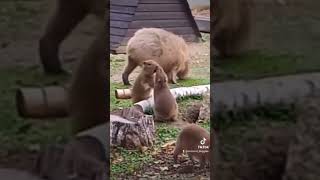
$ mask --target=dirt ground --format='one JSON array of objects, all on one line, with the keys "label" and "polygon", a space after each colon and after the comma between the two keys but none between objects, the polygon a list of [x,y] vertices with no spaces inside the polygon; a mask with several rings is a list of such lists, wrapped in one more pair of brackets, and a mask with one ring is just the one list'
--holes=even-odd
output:
[{"label": "dirt ground", "polygon": [[[0,4],[2,7],[3,11],[8,11],[7,16],[12,16],[13,23],[8,20],[7,22],[0,23],[0,26],[2,30],[0,34],[0,57],[1,61],[0,68],[4,67],[21,66],[30,66],[39,68],[40,65],[38,53],[38,42],[44,31],[45,27],[55,8],[55,1],[41,1],[35,0],[21,3],[7,2],[1,2]],[[62,44],[60,53],[65,67],[70,68],[75,60],[81,56],[89,46],[95,36],[94,31],[96,25],[97,25],[95,17],[89,15],[85,20],[78,25],[67,39]],[[23,17],[19,17],[19,11],[15,12],[16,8],[22,6],[21,15]],[[27,13],[23,14],[25,10]]]}]

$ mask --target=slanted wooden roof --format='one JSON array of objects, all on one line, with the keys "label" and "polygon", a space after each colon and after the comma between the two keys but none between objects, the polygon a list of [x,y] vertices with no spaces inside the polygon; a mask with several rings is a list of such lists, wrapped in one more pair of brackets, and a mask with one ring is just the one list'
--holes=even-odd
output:
[{"label": "slanted wooden roof", "polygon": [[198,41],[201,37],[201,35],[193,17],[189,6],[187,0],[110,0],[110,51],[113,53],[125,53],[126,44],[138,29],[151,27],[158,28],[162,28],[181,36],[187,41]]}]

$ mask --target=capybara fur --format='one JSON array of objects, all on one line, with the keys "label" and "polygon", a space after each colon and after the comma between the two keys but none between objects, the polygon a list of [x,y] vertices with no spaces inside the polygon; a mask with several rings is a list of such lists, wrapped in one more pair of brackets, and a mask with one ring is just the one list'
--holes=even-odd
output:
[{"label": "capybara fur", "polygon": [[59,49],[60,45],[63,41],[82,20],[89,14],[93,14],[97,16],[100,20],[104,22],[103,20],[107,10],[109,0],[90,0],[92,1],[84,0],[57,0],[57,4],[55,12],[49,20],[44,33],[40,39],[39,44],[39,51],[40,59],[44,69],[45,73],[54,74],[63,72],[63,71],[59,57]]},{"label": "capybara fur", "polygon": [[106,95],[106,78],[107,76],[106,71],[107,67],[106,56],[106,50],[105,52],[107,34],[104,28],[103,29],[98,36],[84,56],[80,61],[78,66],[72,76],[71,85],[68,92],[69,112],[70,116],[72,119],[72,132],[76,133],[80,131],[85,130],[97,125],[107,122],[106,113]]},{"label": "capybara fur", "polygon": [[175,163],[177,163],[178,157],[181,153],[186,152],[193,163],[194,163],[194,160],[198,160],[200,162],[200,166],[203,167],[210,162],[210,151],[209,153],[210,145],[210,136],[209,132],[205,129],[195,124],[190,124],[181,131],[178,137],[176,142],[176,146],[174,151],[173,156]]},{"label": "capybara fur", "polygon": [[137,66],[141,66],[143,61],[150,59],[154,59],[164,70],[168,78],[170,83],[176,83],[176,75],[180,79],[184,79],[188,75],[189,69],[189,64],[188,66],[190,55],[189,57],[188,46],[184,39],[172,33],[162,29],[156,28],[143,28],[135,32],[134,36],[128,41],[127,48],[128,63],[127,64],[122,75],[123,81],[124,84],[129,85],[129,75]]},{"label": "capybara fur", "polygon": [[248,41],[252,27],[252,6],[251,0],[215,0],[213,4],[213,18],[214,16],[212,33],[213,39],[213,45],[218,51],[221,57],[226,57],[235,56],[239,54],[243,50],[245,46]]},{"label": "capybara fur", "polygon": [[159,66],[155,61],[151,60],[148,60],[143,62],[142,70],[136,79],[132,88],[131,95],[133,103],[135,103],[149,98],[150,97],[151,97],[154,86],[155,74],[156,71]]},{"label": "capybara fur", "polygon": [[154,92],[154,113],[155,117],[154,120],[160,122],[177,121],[178,115],[178,106],[176,102],[176,100],[171,93],[167,82],[167,77],[163,69],[159,66],[156,71],[155,79]]}]

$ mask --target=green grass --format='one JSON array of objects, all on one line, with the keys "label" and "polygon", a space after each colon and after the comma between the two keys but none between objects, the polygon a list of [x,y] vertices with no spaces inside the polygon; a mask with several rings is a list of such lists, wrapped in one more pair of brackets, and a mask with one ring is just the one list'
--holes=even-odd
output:
[{"label": "green grass", "polygon": [[306,60],[304,56],[300,55],[284,54],[274,55],[270,54],[262,53],[258,51],[252,51],[238,57],[230,58],[222,60],[219,64],[215,66],[217,70],[213,70],[214,74],[214,81],[219,81],[235,79],[254,79],[271,76],[277,76],[281,75],[301,73],[303,72],[318,71],[320,70],[320,64],[318,65],[311,61]]},{"label": "green grass", "polygon": [[35,26],[39,26],[40,19],[42,14],[47,11],[46,10],[47,2],[43,1],[35,0],[24,1],[20,0],[5,0],[0,2],[0,28],[2,29],[6,29],[6,31],[0,32],[0,36],[1,34],[6,39],[5,35],[7,35],[11,33],[16,35],[17,32],[24,32],[27,30],[32,30]]},{"label": "green grass", "polygon": [[124,99],[117,99],[115,96],[115,90],[118,89],[126,89],[129,87],[127,86],[126,86],[121,83],[110,83],[110,109],[111,111],[116,109],[130,107],[133,105],[131,99],[126,100]]},{"label": "green grass", "polygon": [[52,119],[48,120],[41,119],[37,120],[31,119],[24,119],[19,116],[16,109],[15,94],[17,88],[26,87],[37,87],[51,85],[58,85],[65,81],[66,77],[62,76],[54,77],[48,77],[43,75],[42,71],[40,71],[35,67],[30,68],[16,67],[17,68],[1,69],[0,74],[0,107],[1,111],[0,116],[0,139],[1,147],[0,152],[3,153],[31,150],[38,150],[42,144],[53,143],[57,142],[60,143],[65,142],[68,138],[68,127],[65,125],[67,120],[56,120]]},{"label": "green grass", "polygon": [[285,122],[295,123],[296,110],[294,105],[287,105],[279,104],[277,105],[272,105],[257,107],[253,109],[249,110],[230,111],[216,114],[215,118],[216,120],[211,124],[216,128],[218,128],[222,130],[228,129],[230,127],[245,126],[252,121],[257,121],[260,119],[269,119],[270,124],[271,123],[276,122],[274,123],[282,122],[287,123]]},{"label": "green grass", "polygon": [[282,127],[286,128],[290,128],[295,125],[296,120],[296,116],[294,107],[292,106],[274,105],[276,106],[272,106],[260,107],[250,111],[242,111],[224,114],[225,115],[219,114],[214,118],[217,123],[218,120],[219,128],[219,133],[220,141],[224,144],[223,148],[224,148],[223,158],[227,161],[235,161],[240,160],[243,156],[243,149],[238,147],[242,147],[249,142],[256,143],[260,143],[264,134],[263,133],[262,129],[267,129],[271,132],[273,128]]},{"label": "green grass", "polygon": [[[155,145],[151,148],[144,152],[126,150],[122,148],[117,148],[115,151],[121,156],[124,161],[117,163],[112,164],[111,169],[111,173],[117,175],[115,174],[120,174],[124,175],[133,173],[143,165],[150,162],[154,159],[151,154],[155,149],[159,149],[165,143],[176,139],[180,131],[180,128],[175,128],[163,123],[164,124],[157,124],[156,128],[156,132]],[[180,109],[187,108],[190,104],[194,102],[198,102],[202,100],[202,96],[193,96],[181,98],[177,100]],[[203,127],[209,131],[210,125],[210,121],[203,122],[199,125]]]},{"label": "green grass", "polygon": [[145,153],[135,150],[127,150],[123,148],[117,147],[116,150],[123,160],[121,162],[112,164],[111,169],[111,174],[115,174],[110,177],[112,177],[116,176],[120,174],[131,174],[139,167],[145,163],[151,162],[152,158],[151,154],[150,154],[146,152]]}]

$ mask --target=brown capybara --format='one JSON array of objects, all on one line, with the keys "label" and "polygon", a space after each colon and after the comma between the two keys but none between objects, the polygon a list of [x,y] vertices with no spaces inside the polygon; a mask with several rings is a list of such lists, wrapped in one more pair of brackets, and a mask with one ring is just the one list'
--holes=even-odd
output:
[{"label": "brown capybara", "polygon": [[162,29],[156,28],[143,28],[135,32],[134,36],[128,41],[127,50],[128,62],[126,66],[122,75],[123,83],[129,86],[129,75],[137,66],[141,66],[143,61],[150,59],[154,59],[164,70],[168,77],[170,83],[176,83],[176,75],[180,79],[185,79],[189,71],[189,56],[188,47],[184,39],[172,33]]},{"label": "brown capybara", "polygon": [[187,153],[193,164],[195,159],[199,161],[200,161],[200,166],[203,167],[210,161],[210,151],[209,153],[210,145],[210,136],[209,132],[205,129],[195,124],[190,124],[181,131],[178,137],[176,142],[176,146],[174,151],[173,156],[175,163],[177,163],[178,155],[179,155],[184,152]]},{"label": "brown capybara", "polygon": [[131,91],[131,95],[133,103],[135,103],[149,98],[150,97],[151,97],[154,86],[155,74],[156,71],[159,66],[159,64],[152,60],[148,60],[143,62],[142,70],[136,79],[133,86]]},{"label": "brown capybara", "polygon": [[39,44],[39,53],[41,62],[43,66],[45,72],[50,74],[59,73],[63,72],[63,71],[59,57],[59,48],[64,39],[68,36],[75,27],[89,14],[93,14],[100,19],[100,21],[104,22],[103,20],[107,10],[109,0],[90,0],[92,1],[84,0],[57,0],[57,4],[56,9],[53,15],[49,20],[44,33],[40,39]]},{"label": "brown capybara", "polygon": [[176,100],[171,93],[167,82],[167,77],[163,69],[159,66],[156,71],[154,88],[154,116],[155,116],[154,120],[160,122],[176,121],[178,117],[178,106],[176,102]]},{"label": "brown capybara", "polygon": [[212,33],[213,39],[213,45],[219,52],[221,57],[225,57],[232,56],[236,55],[240,53],[244,47],[249,37],[252,27],[252,6],[251,0],[215,0],[213,4],[213,18],[214,16]]}]

